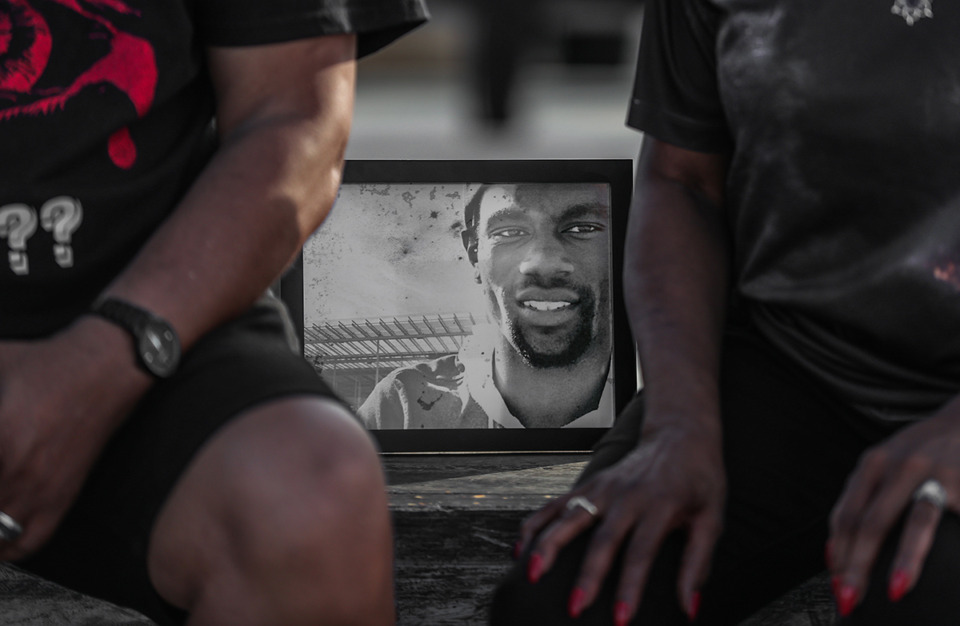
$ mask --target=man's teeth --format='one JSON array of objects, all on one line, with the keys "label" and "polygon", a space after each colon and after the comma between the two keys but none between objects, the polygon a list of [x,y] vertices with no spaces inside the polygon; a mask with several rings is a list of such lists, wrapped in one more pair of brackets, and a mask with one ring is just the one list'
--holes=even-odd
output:
[{"label": "man's teeth", "polygon": [[523,303],[525,307],[540,311],[553,311],[570,306],[570,302],[556,301],[526,301]]}]

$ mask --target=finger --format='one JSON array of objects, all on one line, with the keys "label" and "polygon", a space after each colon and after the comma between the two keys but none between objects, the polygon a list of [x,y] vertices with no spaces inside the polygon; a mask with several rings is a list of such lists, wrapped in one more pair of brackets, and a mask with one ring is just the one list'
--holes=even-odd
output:
[{"label": "finger", "polygon": [[597,519],[581,507],[568,509],[564,506],[563,512],[552,521],[533,542],[528,569],[528,577],[531,582],[537,582],[542,575],[548,571],[553,564],[558,553],[575,538],[594,524]]},{"label": "finger", "polygon": [[640,605],[651,567],[667,534],[671,528],[668,516],[660,516],[645,520],[635,527],[625,551],[614,609],[615,625],[619,626],[630,621]]},{"label": "finger", "polygon": [[848,479],[847,483],[831,514],[830,523],[831,535],[829,540],[831,549],[831,565],[833,573],[837,575],[847,563],[847,554],[852,545],[854,535],[861,522],[862,513],[866,508],[886,470],[887,464],[886,454],[879,450],[872,450],[862,456],[857,466]]},{"label": "finger", "polygon": [[678,594],[684,610],[692,622],[696,619],[700,604],[700,590],[707,578],[712,560],[712,556],[723,527],[722,514],[720,510],[712,509],[694,519],[691,525],[689,539],[683,555],[678,583]]},{"label": "finger", "polygon": [[533,514],[527,517],[522,523],[520,529],[520,539],[519,541],[521,550],[525,550],[541,530],[561,515],[565,510],[566,504],[574,494],[568,494],[567,496],[552,501]]},{"label": "finger", "polygon": [[880,550],[890,531],[910,501],[911,495],[927,469],[903,464],[895,476],[879,485],[872,500],[863,513],[856,529],[849,542],[847,551],[843,556],[837,573],[840,583],[839,594],[841,614],[848,614],[863,596],[869,581],[870,572]]},{"label": "finger", "polygon": [[913,504],[907,518],[890,574],[887,591],[889,599],[897,603],[916,583],[933,542],[942,514],[941,509],[928,501],[920,500]]}]

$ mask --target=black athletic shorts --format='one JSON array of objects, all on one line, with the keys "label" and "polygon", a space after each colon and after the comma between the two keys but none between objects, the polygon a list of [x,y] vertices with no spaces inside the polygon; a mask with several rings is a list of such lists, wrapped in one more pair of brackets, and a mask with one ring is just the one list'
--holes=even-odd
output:
[{"label": "black athletic shorts", "polygon": [[149,582],[146,557],[152,525],[177,480],[197,451],[222,426],[244,410],[262,402],[287,395],[306,394],[334,397],[332,392],[300,354],[288,314],[278,299],[267,295],[242,316],[207,335],[186,354],[176,375],[154,385],[110,442],[87,480],[79,498],[49,543],[18,565],[64,586],[138,610],[160,624],[181,624],[186,615],[163,601]]}]

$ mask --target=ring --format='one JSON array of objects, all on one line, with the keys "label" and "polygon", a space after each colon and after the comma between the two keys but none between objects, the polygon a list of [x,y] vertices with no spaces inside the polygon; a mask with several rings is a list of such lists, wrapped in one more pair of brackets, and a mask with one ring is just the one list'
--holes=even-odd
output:
[{"label": "ring", "polygon": [[19,538],[23,531],[22,526],[15,520],[4,512],[0,511],[0,538],[8,542],[14,542]]},{"label": "ring", "polygon": [[944,508],[947,496],[946,491],[942,484],[938,481],[934,479],[928,479],[913,493],[913,500],[916,502],[923,500],[928,502],[940,510]]},{"label": "ring", "polygon": [[566,504],[566,509],[570,510],[578,507],[583,509],[591,516],[596,516],[598,513],[598,507],[595,505],[586,498],[582,496],[577,496],[570,499]]}]

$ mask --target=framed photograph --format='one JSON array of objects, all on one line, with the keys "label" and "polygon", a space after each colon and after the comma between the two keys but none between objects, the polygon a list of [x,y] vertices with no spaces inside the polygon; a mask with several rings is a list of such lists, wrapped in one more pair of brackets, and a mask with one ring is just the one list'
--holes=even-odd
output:
[{"label": "framed photograph", "polygon": [[385,452],[495,451],[588,451],[638,390],[635,350],[626,321],[620,282],[625,223],[632,190],[632,162],[628,159],[552,160],[425,161],[421,160],[347,161],[340,193],[328,219],[304,246],[299,260],[282,279],[279,291],[299,328],[305,358],[362,420]]}]

